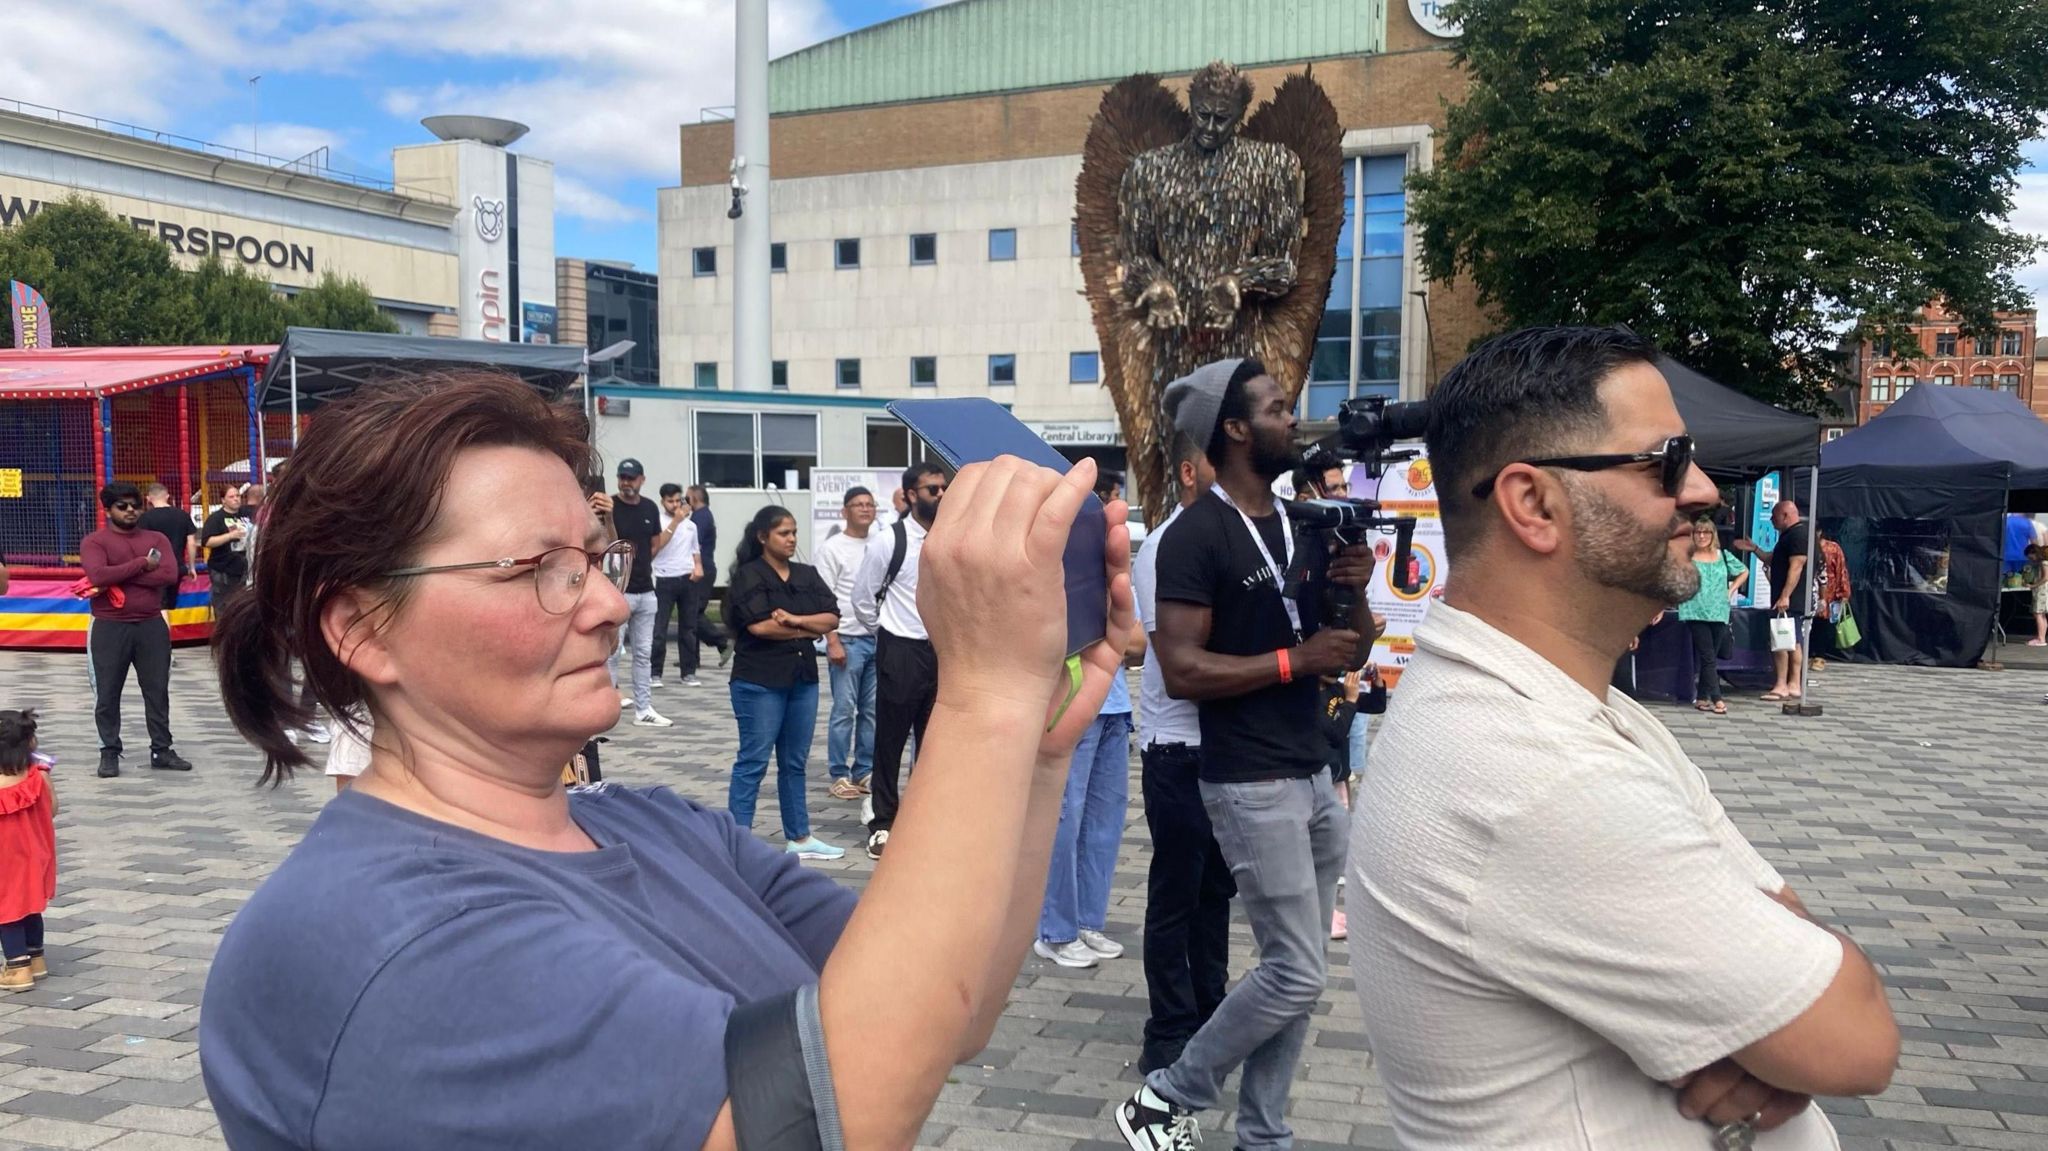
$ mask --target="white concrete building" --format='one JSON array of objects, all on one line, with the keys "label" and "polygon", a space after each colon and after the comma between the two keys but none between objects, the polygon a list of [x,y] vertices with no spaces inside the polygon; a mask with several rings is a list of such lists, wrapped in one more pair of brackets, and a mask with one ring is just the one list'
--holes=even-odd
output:
[{"label": "white concrete building", "polygon": [[[988,395],[1035,425],[1057,425],[1069,443],[1117,443],[1114,409],[1100,382],[1097,342],[1072,241],[1073,192],[1078,155],[775,181],[770,193],[777,272],[773,279],[775,385],[793,394],[886,397]],[[660,194],[662,379],[687,385],[729,388],[732,348],[731,230],[724,187],[664,188]]]}]

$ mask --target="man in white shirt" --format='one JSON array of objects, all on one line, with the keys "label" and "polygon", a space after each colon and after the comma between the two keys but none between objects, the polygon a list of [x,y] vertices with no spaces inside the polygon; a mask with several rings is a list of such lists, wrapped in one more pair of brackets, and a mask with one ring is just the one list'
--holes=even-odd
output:
[{"label": "man in white shirt", "polygon": [[1649,342],[1622,329],[1534,328],[1493,339],[1452,370],[1434,392],[1427,436],[1454,579],[1425,621],[1357,792],[1349,887],[1351,966],[1400,1144],[1425,1151],[1509,1146],[1535,1151],[1753,1147],[1761,1151],[1833,1151],[1839,1143],[1810,1095],[1872,1095],[1889,1084],[1900,1036],[1875,969],[1854,944],[1814,922],[1796,896],[1732,825],[1698,770],[1658,720],[1607,683],[1643,618],[1696,592],[1686,524],[1719,501],[1714,485],[1692,464],[1692,446]]},{"label": "man in white shirt", "polygon": [[1150,1007],[1138,1068],[1145,1073],[1174,1064],[1188,1040],[1215,1011],[1227,991],[1230,903],[1237,889],[1215,839],[1198,785],[1201,737],[1197,703],[1169,697],[1151,638],[1156,625],[1158,549],[1183,510],[1207,491],[1216,478],[1202,445],[1177,432],[1171,446],[1179,500],[1173,513],[1146,537],[1132,565],[1133,590],[1147,641],[1142,670],[1139,706],[1144,812],[1153,843],[1143,927],[1143,960]]},{"label": "man in white shirt", "polygon": [[836,799],[857,800],[867,793],[873,767],[877,697],[874,627],[862,621],[852,598],[877,512],[876,499],[869,489],[855,485],[846,492],[841,505],[845,528],[816,546],[813,566],[837,599],[839,627],[826,637],[832,700],[828,729],[830,792]]},{"label": "man in white shirt", "polygon": [[[667,646],[667,632],[672,614],[683,615],[687,624],[691,612],[690,581],[701,576],[702,570],[697,534],[685,501],[683,487],[674,483],[666,483],[660,486],[660,526],[669,539],[651,559],[656,602],[651,654],[651,688],[662,688]],[[693,670],[685,670],[680,682],[685,686],[702,686]],[[694,644],[694,639],[686,636],[684,642]]]},{"label": "man in white shirt", "polygon": [[950,479],[938,464],[922,461],[903,472],[903,490],[908,493],[910,514],[898,520],[888,532],[874,534],[863,554],[851,604],[861,624],[876,633],[877,700],[874,769],[869,781],[873,808],[866,848],[869,859],[880,859],[900,804],[900,779],[904,747],[914,735],[920,745],[938,691],[936,657],[917,606],[918,563],[924,538],[934,520]]}]

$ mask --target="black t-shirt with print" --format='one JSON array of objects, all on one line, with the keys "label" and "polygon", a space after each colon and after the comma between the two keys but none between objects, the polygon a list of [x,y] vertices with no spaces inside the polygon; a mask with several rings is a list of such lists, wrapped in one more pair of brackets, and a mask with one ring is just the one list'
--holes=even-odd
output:
[{"label": "black t-shirt with print", "polygon": [[777,574],[764,558],[742,565],[734,575],[727,601],[735,650],[732,679],[775,689],[818,682],[817,652],[812,639],[772,639],[756,636],[748,628],[771,617],[777,608],[797,617],[837,612],[836,596],[811,565],[791,562],[787,580]]},{"label": "black t-shirt with print", "polygon": [[[237,585],[247,577],[246,538],[222,543],[207,550],[206,561],[209,571],[229,584]],[[215,509],[208,517],[201,531],[201,544],[226,534],[234,524],[244,523],[246,517],[240,512],[228,512],[224,507]]]},{"label": "black t-shirt with print", "polygon": [[[1157,599],[1209,607],[1212,618],[1207,650],[1230,656],[1263,656],[1298,642],[1274,576],[1238,513],[1211,491],[1185,510],[1161,543],[1157,564]],[[1299,676],[1290,684],[1276,683],[1241,697],[1198,701],[1202,745],[1201,780],[1213,783],[1302,778],[1324,769],[1328,753],[1318,722],[1320,695],[1315,676]],[[1285,565],[1286,522],[1267,505],[1264,516],[1253,516],[1275,565]],[[1311,577],[1320,577],[1328,558],[1317,552],[1312,534],[1298,538],[1296,549],[1309,548]],[[1318,629],[1315,606],[1310,602],[1299,607],[1304,638]]]},{"label": "black t-shirt with print", "polygon": [[653,541],[661,532],[659,507],[655,501],[643,497],[631,504],[621,499],[613,499],[612,522],[617,537],[633,544],[634,552],[628,582],[625,590],[629,593],[650,593],[654,591],[651,564],[654,552]]}]

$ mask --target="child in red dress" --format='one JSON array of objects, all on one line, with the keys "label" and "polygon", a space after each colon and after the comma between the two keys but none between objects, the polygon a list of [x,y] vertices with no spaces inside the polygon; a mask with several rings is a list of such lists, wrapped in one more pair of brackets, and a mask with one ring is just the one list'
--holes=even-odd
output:
[{"label": "child in red dress", "polygon": [[11,993],[32,990],[35,979],[48,974],[43,952],[43,912],[54,895],[56,875],[54,821],[56,807],[46,759],[36,754],[36,713],[30,709],[0,711],[0,948],[4,948],[5,966],[0,975],[0,988]]}]

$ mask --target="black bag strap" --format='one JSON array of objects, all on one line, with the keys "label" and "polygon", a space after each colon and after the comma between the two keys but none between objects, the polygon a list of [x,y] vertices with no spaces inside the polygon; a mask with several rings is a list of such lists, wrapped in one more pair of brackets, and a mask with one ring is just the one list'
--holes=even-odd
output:
[{"label": "black bag strap", "polygon": [[902,519],[898,519],[892,526],[894,536],[891,556],[884,576],[875,593],[875,601],[878,606],[883,603],[893,582],[900,572],[907,555],[907,527]]}]

